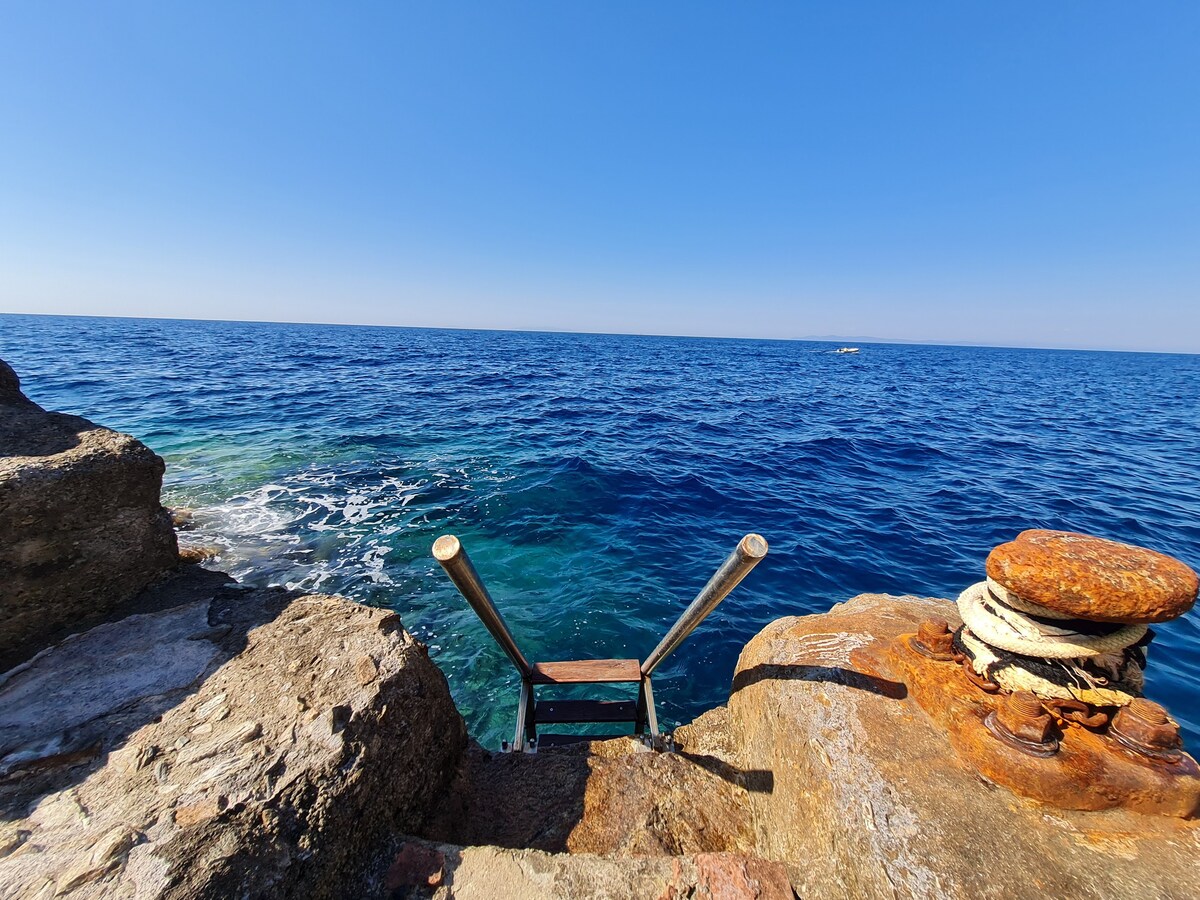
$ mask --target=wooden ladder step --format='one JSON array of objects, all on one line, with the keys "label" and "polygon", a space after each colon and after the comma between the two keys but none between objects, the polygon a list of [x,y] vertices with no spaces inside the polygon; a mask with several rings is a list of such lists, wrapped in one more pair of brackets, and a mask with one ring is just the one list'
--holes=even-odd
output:
[{"label": "wooden ladder step", "polygon": [[561,661],[538,663],[534,665],[531,679],[534,684],[556,684],[626,682],[637,683],[641,682],[640,662],[635,659],[596,659],[588,660]]},{"label": "wooden ladder step", "polygon": [[610,740],[622,737],[628,737],[628,735],[616,734],[601,735],[581,734],[539,734],[537,741],[539,750],[544,748],[566,746],[591,741],[599,741]]},{"label": "wooden ladder step", "polygon": [[633,701],[557,700],[538,701],[535,706],[534,720],[539,725],[546,723],[584,723],[637,722],[637,703]]}]

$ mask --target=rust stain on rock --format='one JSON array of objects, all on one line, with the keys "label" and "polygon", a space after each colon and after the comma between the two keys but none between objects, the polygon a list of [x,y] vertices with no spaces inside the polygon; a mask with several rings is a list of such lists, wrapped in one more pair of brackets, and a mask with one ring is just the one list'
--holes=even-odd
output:
[{"label": "rust stain on rock", "polygon": [[427,845],[415,843],[406,843],[400,850],[386,874],[385,885],[389,891],[398,891],[403,888],[435,888],[442,885],[445,874],[445,857],[443,852]]},{"label": "rust stain on rock", "polygon": [[207,798],[177,807],[174,812],[174,823],[181,828],[185,828],[208,821],[218,816],[224,809],[226,804],[225,797]]},{"label": "rust stain on rock", "polygon": [[356,661],[354,665],[355,676],[360,685],[365,686],[374,681],[378,673],[378,667],[375,660],[369,655],[361,655]]},{"label": "rust stain on rock", "polygon": [[694,857],[697,873],[697,886],[714,900],[793,900],[794,894],[785,868],[781,863],[768,861],[757,857],[726,853],[701,853]]},{"label": "rust stain on rock", "polygon": [[1200,812],[1200,768],[1192,757],[1182,752],[1173,760],[1151,758],[1126,748],[1114,738],[1069,721],[1061,721],[1056,728],[1057,752],[1038,756],[1001,739],[984,723],[1009,716],[1010,695],[985,693],[964,680],[954,663],[931,660],[910,646],[915,635],[908,634],[889,642],[890,650],[915,700],[947,735],[958,756],[988,780],[1021,795],[1065,809],[1098,810],[1120,807],[1143,813],[1194,819]]}]

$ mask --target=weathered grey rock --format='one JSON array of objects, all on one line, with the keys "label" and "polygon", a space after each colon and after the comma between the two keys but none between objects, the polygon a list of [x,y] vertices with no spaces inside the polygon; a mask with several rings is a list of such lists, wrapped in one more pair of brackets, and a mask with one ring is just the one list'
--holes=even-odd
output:
[{"label": "weathered grey rock", "polygon": [[83,418],[48,412],[23,397],[13,370],[6,365],[0,370],[0,667],[6,668],[68,632],[110,617],[148,584],[177,563],[177,545],[170,518],[158,501],[164,466],[161,459],[134,438],[95,425]]},{"label": "weathered grey rock", "polygon": [[64,642],[2,677],[0,700],[0,896],[138,897],[142,898],[344,896],[348,881],[360,878],[365,856],[390,834],[417,831],[458,762],[466,734],[441,673],[393,614],[328,596],[293,596],[281,591],[221,590],[219,575],[188,567],[155,591],[173,593],[186,602],[94,629]]},{"label": "weathered grey rock", "polygon": [[949,601],[864,594],[821,615],[779,619],[749,642],[739,660],[728,711],[742,769],[772,773],[771,791],[750,791],[759,855],[787,863],[799,896],[848,898],[939,897],[1183,898],[1195,896],[1200,848],[1200,823],[1115,809],[1098,812],[1066,811],[1033,802],[985,781],[958,759],[948,739],[910,696],[899,674],[888,667],[880,642],[915,630],[923,618],[957,619]]},{"label": "weathered grey rock", "polygon": [[408,842],[401,846],[385,872],[381,869],[360,890],[357,896],[427,898],[438,900],[579,900],[598,898],[611,900],[794,900],[784,867],[747,854],[705,853],[683,856],[606,856],[587,854],[552,854],[540,851]]}]

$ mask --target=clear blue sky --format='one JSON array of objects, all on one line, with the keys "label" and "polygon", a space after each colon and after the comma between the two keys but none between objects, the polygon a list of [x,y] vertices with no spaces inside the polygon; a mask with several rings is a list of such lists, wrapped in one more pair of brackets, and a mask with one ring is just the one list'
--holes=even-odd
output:
[{"label": "clear blue sky", "polygon": [[1054,2],[522,3],[0,2],[0,311],[784,337],[831,334],[1027,345],[1200,351],[1200,2]]}]

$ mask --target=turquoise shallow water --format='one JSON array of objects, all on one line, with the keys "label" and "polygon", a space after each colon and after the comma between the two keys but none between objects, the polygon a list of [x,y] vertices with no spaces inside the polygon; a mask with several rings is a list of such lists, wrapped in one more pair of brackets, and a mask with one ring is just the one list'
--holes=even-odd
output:
[{"label": "turquoise shallow water", "polygon": [[[166,502],[198,508],[199,538],[225,548],[216,565],[246,581],[336,592],[399,611],[441,664],[475,737],[491,745],[511,733],[517,685],[511,667],[428,555],[434,537],[449,530],[462,537],[527,654],[536,658],[645,655],[744,532],[759,531],[771,541],[771,555],[655,676],[660,715],[669,725],[725,701],[739,648],[762,626],[780,615],[819,611],[864,590],[952,597],[980,577],[987,550],[1029,526],[1080,530],[1154,547],[1200,566],[1200,356],[865,344],[856,356],[819,343],[171,321],[0,316],[0,355],[20,372],[27,394],[46,407],[82,414],[140,437],[167,460]],[[1194,751],[1200,744],[1200,615],[1161,626],[1150,656],[1148,695],[1169,704]]]}]

